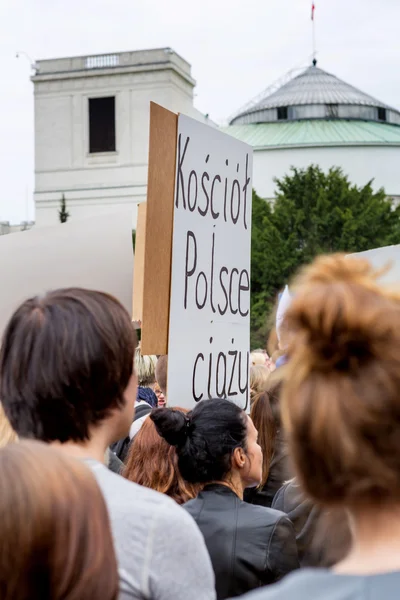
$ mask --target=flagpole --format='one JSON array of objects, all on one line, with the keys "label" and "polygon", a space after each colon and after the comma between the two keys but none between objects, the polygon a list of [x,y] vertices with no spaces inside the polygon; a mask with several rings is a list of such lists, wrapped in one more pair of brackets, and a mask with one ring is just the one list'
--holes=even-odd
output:
[{"label": "flagpole", "polygon": [[313,54],[312,52],[313,59],[313,63],[317,64],[316,63],[316,57],[317,53],[316,44],[316,38],[315,17],[315,4],[313,0],[312,5],[312,11],[311,15],[312,21],[312,34]]}]

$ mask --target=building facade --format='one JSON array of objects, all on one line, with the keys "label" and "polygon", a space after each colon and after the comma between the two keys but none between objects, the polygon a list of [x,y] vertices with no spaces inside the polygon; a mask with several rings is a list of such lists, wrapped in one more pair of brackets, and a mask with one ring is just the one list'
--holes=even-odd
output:
[{"label": "building facade", "polygon": [[[170,48],[143,51],[38,61],[36,74],[33,78],[35,99],[35,190],[36,224],[40,226],[58,224],[62,198],[66,200],[66,210],[73,219],[128,209],[132,210],[134,228],[136,223],[136,205],[146,199],[149,135],[150,101],[155,102],[176,113],[182,113],[212,125],[206,116],[201,115],[193,106],[195,82],[192,77],[190,65]],[[275,196],[275,179],[289,173],[291,167],[306,168],[313,163],[325,170],[340,166],[352,183],[362,186],[372,180],[374,189],[384,188],[387,195],[400,202],[400,111],[377,100],[319,68],[315,60],[312,65],[280,85],[275,85],[238,112],[223,131],[251,145],[254,149],[253,172],[253,185],[260,196],[271,201]]]},{"label": "building facade", "polygon": [[[170,48],[96,56],[87,56],[39,61],[33,78],[35,106],[35,201],[37,226],[57,224],[63,194],[70,218],[88,218],[92,215],[133,208],[146,199],[150,100],[176,112],[181,112],[199,120],[208,121],[193,106],[193,92],[195,85],[189,64]],[[136,221],[136,210],[133,210],[133,226]]]},{"label": "building facade", "polygon": [[275,196],[275,178],[280,178],[289,173],[291,167],[306,168],[312,164],[318,165],[325,171],[332,167],[341,167],[352,183],[363,186],[373,179],[374,190],[384,187],[387,194],[397,202],[400,200],[400,172],[397,166],[400,159],[400,112],[359,90],[317,67],[315,63],[277,89],[269,90],[255,101],[251,102],[234,116],[224,131],[254,147],[253,170],[253,184],[258,194],[265,199],[272,200]]}]

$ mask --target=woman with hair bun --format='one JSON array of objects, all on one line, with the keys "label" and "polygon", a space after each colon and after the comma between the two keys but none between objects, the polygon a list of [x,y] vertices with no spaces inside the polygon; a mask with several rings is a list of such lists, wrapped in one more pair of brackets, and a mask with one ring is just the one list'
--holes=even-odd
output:
[{"label": "woman with hair bun", "polygon": [[[167,495],[179,504],[183,504],[196,496],[200,488],[184,481],[177,467],[178,458],[175,447],[171,446],[158,434],[154,423],[151,419],[147,419],[134,439],[129,452],[125,469],[122,474],[128,480]],[[178,409],[185,413],[185,409]]]},{"label": "woman with hair bun", "polygon": [[379,275],[366,260],[335,255],[319,258],[301,274],[297,282],[296,291],[285,318],[290,339],[282,401],[282,413],[291,454],[300,484],[309,499],[324,510],[340,510],[348,515],[352,539],[349,551],[331,570],[306,570],[290,577],[277,587],[251,595],[252,600],[319,600],[329,596],[329,600],[398,600],[400,587],[400,293],[381,287],[378,281]]},{"label": "woman with hair bun", "polygon": [[294,532],[291,522],[283,513],[264,507],[251,505],[242,501],[245,488],[259,485],[262,475],[262,451],[257,442],[257,432],[251,420],[242,409],[229,401],[219,399],[202,401],[188,415],[176,409],[158,409],[152,412],[151,417],[160,435],[177,450],[179,471],[187,482],[204,486],[197,498],[186,503],[184,507],[195,520],[203,535],[211,558],[216,578],[216,590],[218,600],[239,595],[263,585],[275,582],[292,570],[298,568],[297,550]]}]

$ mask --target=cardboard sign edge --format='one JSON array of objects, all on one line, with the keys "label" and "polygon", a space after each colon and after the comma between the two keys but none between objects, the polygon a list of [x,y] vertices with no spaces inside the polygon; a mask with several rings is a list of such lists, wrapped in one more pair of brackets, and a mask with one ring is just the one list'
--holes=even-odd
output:
[{"label": "cardboard sign edge", "polygon": [[150,106],[150,136],[145,239],[141,350],[143,355],[159,355],[168,354],[169,321],[173,227],[178,119],[178,115],[151,101]]}]

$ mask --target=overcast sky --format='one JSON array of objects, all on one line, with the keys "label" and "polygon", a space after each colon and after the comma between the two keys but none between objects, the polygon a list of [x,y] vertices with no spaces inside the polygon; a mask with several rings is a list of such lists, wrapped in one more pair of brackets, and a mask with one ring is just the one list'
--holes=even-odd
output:
[{"label": "overcast sky", "polygon": [[[16,51],[24,51],[34,59],[121,51],[170,46],[192,64],[192,72],[197,82],[195,105],[217,122],[224,121],[241,106],[291,69],[308,63],[312,52],[311,21],[311,0],[0,0],[0,175],[0,219],[15,222],[34,218],[33,93],[28,59],[15,59]],[[400,108],[400,0],[315,0],[315,13],[319,66],[391,105]]]}]

